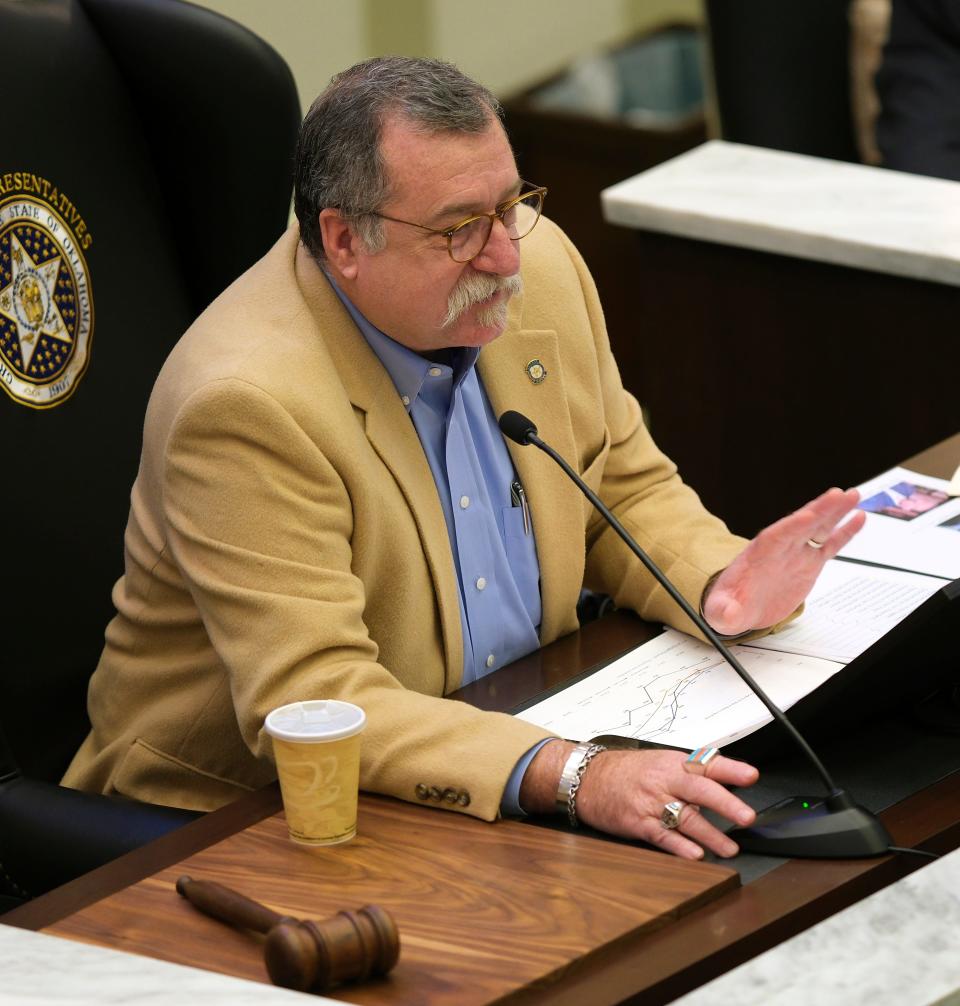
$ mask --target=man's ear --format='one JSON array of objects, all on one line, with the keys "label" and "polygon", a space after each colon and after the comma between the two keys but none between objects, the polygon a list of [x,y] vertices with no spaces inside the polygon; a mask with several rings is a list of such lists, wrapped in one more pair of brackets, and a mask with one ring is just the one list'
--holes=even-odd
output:
[{"label": "man's ear", "polygon": [[328,260],[346,280],[355,278],[357,271],[357,253],[361,246],[360,239],[353,231],[348,221],[334,208],[324,208],[319,215],[319,223],[325,254]]}]

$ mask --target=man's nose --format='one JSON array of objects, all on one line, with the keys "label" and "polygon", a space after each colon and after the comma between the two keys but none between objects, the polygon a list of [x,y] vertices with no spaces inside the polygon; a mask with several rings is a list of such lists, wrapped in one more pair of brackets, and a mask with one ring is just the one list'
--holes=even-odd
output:
[{"label": "man's nose", "polygon": [[519,271],[520,261],[518,242],[510,238],[502,221],[495,219],[487,243],[481,253],[472,260],[471,264],[475,269],[505,277],[514,275]]}]

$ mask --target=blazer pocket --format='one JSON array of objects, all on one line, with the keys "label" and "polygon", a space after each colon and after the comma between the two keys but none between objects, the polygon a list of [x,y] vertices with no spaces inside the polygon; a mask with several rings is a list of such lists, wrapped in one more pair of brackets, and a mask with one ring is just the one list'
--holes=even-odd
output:
[{"label": "blazer pocket", "polygon": [[110,782],[111,789],[122,796],[162,805],[200,811],[212,810],[231,802],[250,790],[247,786],[217,776],[192,766],[137,737],[119,763]]}]

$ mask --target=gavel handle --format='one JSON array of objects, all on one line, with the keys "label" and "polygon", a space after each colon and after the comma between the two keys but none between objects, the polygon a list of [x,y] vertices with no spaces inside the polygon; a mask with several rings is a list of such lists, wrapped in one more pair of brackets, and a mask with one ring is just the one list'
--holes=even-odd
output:
[{"label": "gavel handle", "polygon": [[212,881],[196,881],[188,876],[183,876],[178,879],[176,886],[177,891],[200,911],[214,918],[234,926],[262,933],[266,933],[281,921],[290,918],[281,915],[231,889]]}]

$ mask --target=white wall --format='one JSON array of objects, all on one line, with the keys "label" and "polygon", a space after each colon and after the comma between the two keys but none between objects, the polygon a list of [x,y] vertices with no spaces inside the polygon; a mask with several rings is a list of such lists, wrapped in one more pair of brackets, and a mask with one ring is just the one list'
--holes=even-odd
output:
[{"label": "white wall", "polygon": [[567,66],[576,57],[614,44],[643,29],[674,20],[702,20],[701,0],[573,0],[482,0],[433,0],[435,47],[434,55],[453,61],[467,74],[481,81],[502,99]]},{"label": "white wall", "polygon": [[361,0],[194,0],[198,5],[217,11],[243,24],[275,48],[290,66],[297,84],[302,110],[306,110],[334,73],[362,59],[367,55],[367,27],[365,5]]},{"label": "white wall", "polygon": [[574,57],[620,41],[638,30],[674,20],[701,20],[702,0],[194,0],[244,24],[278,50],[293,70],[304,110],[335,72],[369,56],[392,52],[448,58],[503,98],[566,66]]}]

